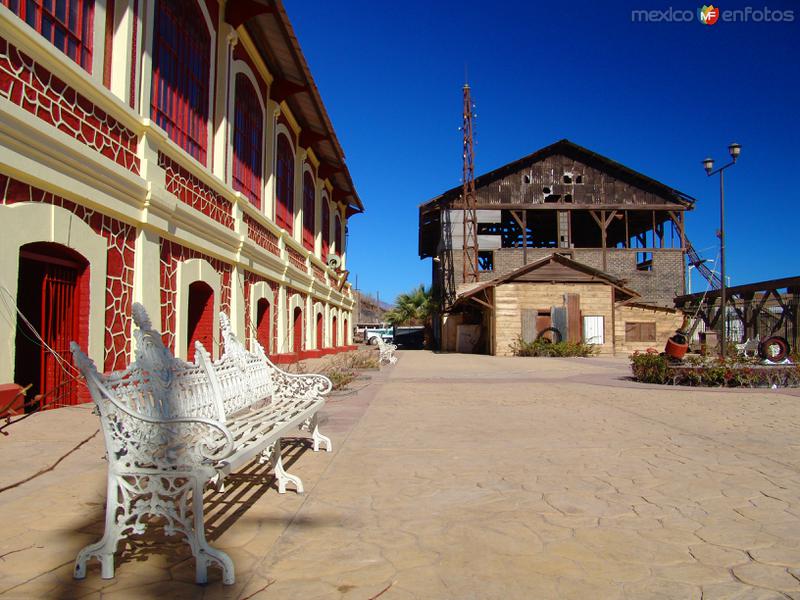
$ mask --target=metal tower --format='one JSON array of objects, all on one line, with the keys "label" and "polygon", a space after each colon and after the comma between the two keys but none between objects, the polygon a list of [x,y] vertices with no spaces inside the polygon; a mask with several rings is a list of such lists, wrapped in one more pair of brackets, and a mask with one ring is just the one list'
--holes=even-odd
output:
[{"label": "metal tower", "polygon": [[469,85],[465,84],[463,88],[463,186],[462,193],[463,215],[463,283],[479,282],[478,267],[478,249],[476,197],[474,171],[473,107]]}]

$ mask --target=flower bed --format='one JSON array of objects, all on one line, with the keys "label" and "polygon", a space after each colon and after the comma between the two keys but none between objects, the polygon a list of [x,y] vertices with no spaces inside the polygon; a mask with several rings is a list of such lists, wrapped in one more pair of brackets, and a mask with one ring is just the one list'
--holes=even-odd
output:
[{"label": "flower bed", "polygon": [[511,344],[510,348],[514,356],[545,357],[590,357],[596,355],[598,350],[597,346],[576,342],[562,341],[554,343],[544,337],[531,342],[525,342],[520,336]]},{"label": "flower bed", "polygon": [[681,385],[705,387],[740,387],[747,388],[800,387],[800,365],[763,365],[753,359],[746,359],[739,357],[724,360],[717,358],[712,359],[699,357],[691,357],[680,363],[672,362],[666,357],[651,349],[644,353],[636,351],[631,357],[631,366],[635,380],[640,382],[673,385]]}]

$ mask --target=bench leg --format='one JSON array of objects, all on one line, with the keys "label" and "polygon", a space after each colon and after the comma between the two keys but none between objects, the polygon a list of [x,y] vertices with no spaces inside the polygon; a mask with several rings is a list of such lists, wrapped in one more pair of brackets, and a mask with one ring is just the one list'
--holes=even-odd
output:
[{"label": "bench leg", "polygon": [[[280,439],[265,452],[272,459],[274,472],[278,485],[278,492],[283,495],[286,491],[286,486],[289,482],[294,485],[297,493],[300,494],[304,493],[304,488],[300,478],[290,474],[284,469],[282,461]],[[261,462],[267,462],[262,454]]]},{"label": "bench leg", "polygon": [[235,584],[235,574],[233,562],[225,552],[211,547],[205,539],[203,505],[203,492],[204,486],[202,482],[195,480],[192,491],[192,498],[193,526],[192,530],[185,532],[196,562],[196,583],[201,584],[207,583],[207,569],[209,565],[217,565],[222,569],[223,577],[223,584],[230,585]]},{"label": "bench leg", "polygon": [[320,433],[318,424],[315,423],[314,428],[312,434],[313,445],[313,449],[315,452],[319,451],[320,443],[323,443],[327,452],[332,452],[332,443],[330,438]]},{"label": "bench leg", "polygon": [[[75,579],[83,579],[86,575],[86,563],[93,558],[97,558],[101,564],[101,576],[104,580],[113,578],[115,569],[114,557],[119,541],[123,536],[122,531],[123,527],[118,523],[116,518],[120,504],[118,500],[120,492],[116,476],[109,474],[107,485],[107,493],[105,517],[105,527],[103,536],[100,540],[81,549],[76,558],[73,575]],[[123,514],[128,513],[123,506]]]}]

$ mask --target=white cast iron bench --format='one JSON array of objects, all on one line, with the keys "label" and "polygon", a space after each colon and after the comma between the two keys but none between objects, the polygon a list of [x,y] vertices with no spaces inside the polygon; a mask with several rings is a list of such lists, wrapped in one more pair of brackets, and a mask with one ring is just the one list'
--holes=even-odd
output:
[{"label": "white cast iron bench", "polygon": [[390,364],[395,364],[398,359],[394,354],[398,347],[394,344],[387,344],[379,335],[377,338],[380,355],[379,356],[379,364],[385,363]]},{"label": "white cast iron bench", "polygon": [[224,584],[234,584],[234,567],[229,555],[210,546],[204,537],[203,492],[209,482],[221,490],[225,476],[255,459],[272,462],[281,492],[290,481],[302,492],[300,480],[284,472],[280,457],[280,439],[296,427],[314,429],[314,449],[322,442],[330,452],[331,442],[317,431],[316,416],[332,383],[321,375],[291,375],[283,372],[257,354],[233,351],[234,338],[225,318],[228,351],[214,364],[201,344],[197,343],[195,364],[175,358],[163,344],[161,334],[153,329],[143,306],[134,303],[133,311],[136,345],[135,360],[127,369],[103,375],[73,341],[71,346],[76,365],[83,374],[99,414],[105,439],[108,464],[107,497],[103,539],[82,549],[76,558],[74,577],[83,578],[86,574],[86,562],[92,558],[100,559],[102,578],[114,577],[114,554],[121,539],[144,532],[159,517],[168,535],[182,534],[189,543],[196,561],[196,582],[206,583],[208,565],[221,566]]}]

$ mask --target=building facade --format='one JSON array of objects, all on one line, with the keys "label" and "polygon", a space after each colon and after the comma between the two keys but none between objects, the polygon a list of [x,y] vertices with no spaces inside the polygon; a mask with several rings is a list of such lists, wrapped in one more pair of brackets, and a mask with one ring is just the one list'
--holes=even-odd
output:
[{"label": "building facade", "polygon": [[51,395],[49,405],[71,404],[86,399],[69,363],[68,341],[77,340],[103,371],[123,368],[131,359],[131,304],[141,301],[176,356],[191,360],[196,339],[219,355],[219,311],[227,312],[240,339],[257,340],[278,363],[345,349],[351,342],[353,294],[345,279],[347,218],[363,210],[334,131],[280,0],[0,0],[0,233],[4,251],[0,260],[0,311],[0,381],[33,384],[31,394]]},{"label": "building facade", "polygon": [[[569,330],[572,341],[602,339],[601,352],[658,345],[661,332],[682,319],[673,310],[674,298],[684,293],[686,241],[684,225],[686,211],[694,207],[692,198],[612,160],[564,139],[476,178],[478,284],[492,284],[475,291],[475,284],[464,283],[464,213],[461,187],[451,189],[420,206],[419,258],[432,258],[432,290],[447,319],[434,324],[434,335],[445,350],[459,347],[453,327],[472,328],[475,350],[507,355],[510,341],[521,335],[527,342],[537,336],[537,321],[543,330],[553,326],[556,315],[569,308],[569,298],[576,295],[568,289],[575,281],[595,287],[583,289],[584,304],[597,293],[602,300],[602,311],[594,299],[592,306],[576,307],[574,326]],[[621,316],[632,315],[627,333]],[[552,267],[554,255],[569,260]],[[526,278],[512,283],[506,279],[511,274]],[[449,319],[451,331],[436,329]],[[529,326],[523,327],[523,311],[527,311]],[[579,312],[585,312],[595,320],[581,319]],[[638,310],[621,309],[634,303]],[[544,272],[550,279],[537,278]],[[533,272],[524,269],[537,264]],[[620,296],[619,287],[628,291]]]}]

